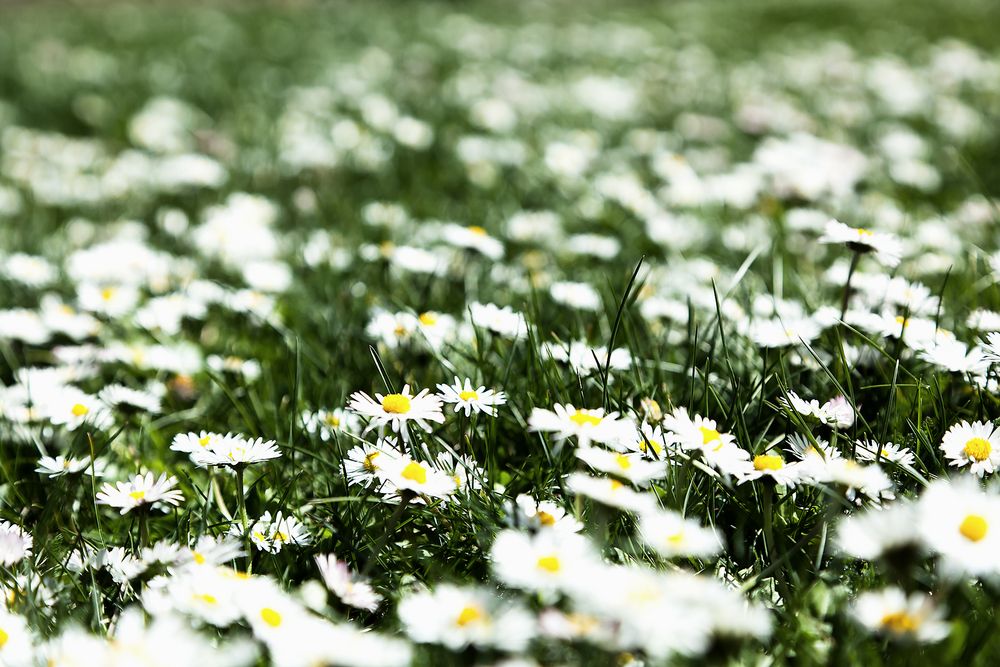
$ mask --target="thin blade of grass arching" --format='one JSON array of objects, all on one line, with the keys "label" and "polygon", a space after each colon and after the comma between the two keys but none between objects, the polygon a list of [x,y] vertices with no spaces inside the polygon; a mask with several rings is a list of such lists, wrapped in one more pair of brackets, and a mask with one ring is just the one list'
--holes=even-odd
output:
[{"label": "thin blade of grass arching", "polygon": [[[287,446],[291,446],[295,442],[296,423],[298,419],[299,411],[299,398],[301,383],[301,355],[300,353],[301,345],[299,337],[297,335],[293,337],[295,342],[294,351],[295,365],[293,375],[293,384],[291,401],[292,403],[289,418],[289,433]],[[293,469],[295,465],[294,450],[292,450],[290,457],[290,463]]]},{"label": "thin blade of grass arching", "polygon": [[[864,417],[858,410],[852,387],[850,391],[846,390],[826,363],[822,361],[808,342],[800,337],[799,341],[833,384],[839,393],[844,397],[849,399],[849,404],[854,412],[858,420],[862,422],[867,433],[872,433],[871,426]],[[843,348],[840,344],[840,358],[846,365],[846,359],[843,354]]]},{"label": "thin blade of grass arching", "polygon": [[607,389],[610,372],[611,354],[620,325],[624,310],[628,302],[631,293],[646,255],[642,255],[638,261],[624,292],[618,308],[612,329],[610,339],[607,347],[608,351],[607,358],[604,368],[602,383],[602,404],[605,410],[609,410],[608,393]]},{"label": "thin blade of grass arching", "polygon": [[942,309],[942,305],[944,300],[944,292],[949,281],[951,273],[954,267],[953,266],[949,266],[937,295],[938,297],[938,302],[934,320],[935,324],[935,335],[940,327],[940,321]]},{"label": "thin blade of grass arching", "polygon": [[[686,358],[690,364],[690,381],[688,384],[688,403],[687,408],[690,413],[694,411],[694,394],[696,371],[696,358],[699,334],[700,330],[695,322],[695,315],[692,303],[689,296],[687,300],[688,310],[688,323],[687,340],[689,343]],[[685,367],[685,375],[687,370]]]},{"label": "thin blade of grass arching", "polygon": [[369,345],[369,350],[377,369],[384,384],[390,393],[396,393],[396,390],[382,361],[379,354],[374,345]]},{"label": "thin blade of grass arching", "polygon": [[739,427],[743,433],[744,442],[748,443],[752,441],[744,416],[746,406],[740,402],[740,383],[731,360],[722,318],[721,305],[715,281],[712,280],[712,287],[716,310],[717,331],[720,336],[725,363],[729,372],[735,410]]},{"label": "thin blade of grass arching", "polygon": [[[879,431],[878,442],[880,444],[885,442],[889,431],[891,418],[894,413],[896,402],[896,391],[900,366],[898,358],[894,367],[889,389],[889,393],[887,402],[883,411],[884,416],[881,420]],[[881,447],[875,453],[875,463],[881,462]]]},{"label": "thin blade of grass arching", "polygon": [[206,370],[208,377],[221,389],[223,393],[237,411],[244,423],[252,433],[264,433],[263,425],[254,417],[236,397],[226,384],[221,376],[217,373],[210,370]]}]

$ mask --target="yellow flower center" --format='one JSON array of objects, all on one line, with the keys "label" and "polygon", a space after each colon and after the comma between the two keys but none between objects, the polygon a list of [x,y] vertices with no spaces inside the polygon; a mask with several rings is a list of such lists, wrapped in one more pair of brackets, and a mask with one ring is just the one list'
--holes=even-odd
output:
[{"label": "yellow flower center", "polygon": [[917,629],[920,623],[918,619],[912,615],[904,611],[890,612],[881,618],[881,626],[886,629],[894,633],[901,634],[912,633]]},{"label": "yellow flower center", "polygon": [[477,391],[463,391],[459,393],[459,398],[464,401],[477,400],[479,397]]},{"label": "yellow flower center", "polygon": [[74,416],[78,417],[86,415],[90,410],[84,405],[79,403],[75,403],[71,408],[71,412]]},{"label": "yellow flower center", "polygon": [[991,444],[988,440],[978,437],[974,437],[967,441],[964,447],[964,451],[969,457],[978,461],[983,461],[989,457],[992,449]]},{"label": "yellow flower center", "polygon": [[623,454],[616,454],[616,462],[620,469],[627,470],[631,468],[632,466],[631,460],[627,456]]},{"label": "yellow flower center", "polygon": [[104,288],[101,292],[101,298],[105,301],[111,300],[114,296],[115,292],[114,288]]},{"label": "yellow flower center", "polygon": [[335,428],[340,426],[341,420],[336,416],[331,414],[326,416],[324,420],[327,425]]},{"label": "yellow flower center", "polygon": [[476,606],[466,606],[461,611],[456,620],[456,625],[463,627],[471,623],[483,620],[485,616],[482,610]]},{"label": "yellow flower center", "polygon": [[193,552],[193,558],[194,562],[200,565],[205,563],[206,559],[204,555],[198,552]]},{"label": "yellow flower center", "polygon": [[487,231],[483,227],[479,226],[470,226],[466,228],[472,232],[478,235],[483,236],[487,236]]},{"label": "yellow flower center", "polygon": [[399,394],[388,394],[382,401],[382,407],[385,412],[395,414],[405,414],[409,412],[411,407],[411,402],[409,397]]},{"label": "yellow flower center", "polygon": [[617,480],[612,479],[610,482],[610,489],[613,491],[617,491],[623,487],[623,483]]},{"label": "yellow flower center", "polygon": [[194,599],[209,605],[214,605],[218,603],[217,598],[209,594],[194,594]]},{"label": "yellow flower center", "polygon": [[268,625],[275,628],[280,626],[282,622],[282,615],[274,609],[265,607],[260,612],[261,619]]},{"label": "yellow flower center", "polygon": [[717,440],[721,440],[721,435],[719,431],[715,429],[702,426],[699,429],[701,433],[703,441],[703,445],[706,445]]},{"label": "yellow flower center", "polygon": [[561,563],[559,559],[556,555],[549,555],[538,558],[537,563],[538,568],[554,574],[560,571],[561,567]]},{"label": "yellow flower center", "polygon": [[896,316],[895,320],[897,324],[898,324],[904,327],[908,327],[910,323],[908,319],[903,317],[904,316]]},{"label": "yellow flower center", "polygon": [[641,406],[646,413],[655,421],[659,421],[662,416],[662,410],[659,404],[655,399],[649,398],[641,399]]},{"label": "yellow flower center", "polygon": [[638,442],[637,445],[640,450],[645,453],[651,448],[655,454],[660,454],[663,448],[663,444],[653,440],[648,440],[644,439],[644,440]]},{"label": "yellow flower center", "polygon": [[0,628],[0,649],[6,644],[9,639],[9,634],[4,630]]},{"label": "yellow flower center", "polygon": [[667,537],[667,543],[672,546],[677,547],[684,541],[684,533],[681,531]]},{"label": "yellow flower center", "polygon": [[211,441],[211,437],[206,435],[198,439],[198,444],[202,447],[207,447]]},{"label": "yellow flower center", "polygon": [[419,484],[425,484],[427,479],[427,471],[422,465],[416,462],[411,462],[406,465],[400,474],[404,478],[415,482]]},{"label": "yellow flower center", "polygon": [[602,422],[602,418],[591,414],[586,411],[578,409],[569,417],[571,421],[580,427],[588,426],[593,427],[598,425]]},{"label": "yellow flower center", "polygon": [[436,324],[438,320],[437,314],[432,312],[423,312],[418,317],[419,321],[424,325],[428,326],[432,326]]},{"label": "yellow flower center", "polygon": [[754,457],[753,463],[755,470],[761,471],[770,470],[780,470],[783,466],[783,461],[781,457],[777,455],[758,455]]},{"label": "yellow flower center", "polygon": [[369,472],[374,472],[377,470],[377,466],[374,463],[374,459],[382,453],[378,451],[373,451],[365,457],[363,465],[365,469]]},{"label": "yellow flower center", "polygon": [[984,516],[973,514],[968,514],[959,526],[960,535],[973,542],[978,542],[985,538],[988,532],[988,522]]},{"label": "yellow flower center", "polygon": [[129,495],[132,499],[136,501],[142,501],[145,497],[145,490],[137,490],[136,491],[130,492]]},{"label": "yellow flower center", "polygon": [[873,232],[867,229],[863,228],[859,228],[856,230],[859,237],[873,236]]},{"label": "yellow flower center", "polygon": [[541,510],[539,510],[536,515],[541,525],[546,526],[553,526],[556,522],[555,517],[549,513]]}]

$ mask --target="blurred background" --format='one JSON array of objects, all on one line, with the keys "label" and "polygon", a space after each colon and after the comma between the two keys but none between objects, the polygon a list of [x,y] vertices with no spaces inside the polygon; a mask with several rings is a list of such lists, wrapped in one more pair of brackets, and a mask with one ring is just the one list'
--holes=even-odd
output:
[{"label": "blurred background", "polygon": [[[712,137],[712,118],[728,119],[739,110],[765,120],[745,119],[743,131],[781,116],[789,127],[828,136],[849,135],[863,144],[870,129],[847,108],[858,102],[858,85],[867,97],[887,91],[926,111],[939,102],[911,89],[902,62],[927,62],[951,40],[992,55],[997,52],[1000,2],[985,0],[897,2],[893,0],[627,2],[301,2],[2,2],[0,8],[0,176],[47,205],[30,216],[34,225],[59,225],[61,208],[89,205],[106,217],[148,214],[151,203],[131,181],[167,156],[199,155],[212,161],[174,160],[155,189],[160,197],[185,189],[175,204],[195,212],[204,190],[189,191],[184,179],[225,180],[229,189],[249,189],[287,198],[299,183],[324,186],[315,192],[331,215],[355,217],[357,206],[337,207],[338,192],[360,202],[391,190],[420,215],[448,215],[436,201],[433,211],[422,210],[420,192],[430,187],[459,197],[469,178],[491,188],[503,166],[520,162],[521,143],[544,142],[559,128],[591,129],[613,144],[633,128],[636,112],[649,129],[672,131],[686,140]],[[1000,194],[996,140],[977,141],[960,157],[987,194]],[[951,106],[935,113],[987,122],[996,109]],[[747,156],[755,144],[740,133],[727,139],[728,161]],[[548,193],[528,187],[507,208],[508,212]],[[65,144],[70,138],[101,137],[100,144]],[[958,69],[978,66],[957,55],[950,62]],[[902,109],[896,116],[920,116],[920,109]],[[702,156],[710,167],[714,158],[707,149]],[[464,168],[455,170],[453,150]]]}]

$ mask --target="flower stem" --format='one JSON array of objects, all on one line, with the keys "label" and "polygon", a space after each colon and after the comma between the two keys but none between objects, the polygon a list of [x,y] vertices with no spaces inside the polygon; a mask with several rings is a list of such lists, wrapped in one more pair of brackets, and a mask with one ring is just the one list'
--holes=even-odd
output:
[{"label": "flower stem", "polygon": [[144,508],[140,508],[138,513],[139,533],[139,544],[140,550],[148,545],[149,541],[148,526],[147,522],[148,518],[148,513]]},{"label": "flower stem", "polygon": [[362,576],[366,576],[374,565],[381,551],[385,547],[392,535],[408,503],[414,495],[413,492],[404,490],[400,494],[400,502],[388,520],[384,525],[383,533],[364,566],[361,573]]},{"label": "flower stem", "polygon": [[857,252],[853,252],[847,278],[845,283],[842,301],[841,315],[840,318],[842,321],[845,317],[849,302],[851,291],[851,282],[859,261],[861,254]]},{"label": "flower stem", "polygon": [[252,544],[248,528],[248,520],[245,499],[244,476],[244,470],[242,466],[238,466],[234,469],[236,474],[238,507],[245,544],[246,558],[246,570],[247,574],[252,573]]}]

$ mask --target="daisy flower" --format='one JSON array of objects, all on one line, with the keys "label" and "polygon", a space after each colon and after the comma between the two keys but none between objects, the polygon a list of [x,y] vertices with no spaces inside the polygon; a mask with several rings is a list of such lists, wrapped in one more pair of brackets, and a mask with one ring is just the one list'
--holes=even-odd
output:
[{"label": "daisy flower", "polygon": [[319,435],[320,439],[325,442],[331,440],[337,432],[343,432],[355,434],[360,432],[360,420],[356,415],[341,408],[330,410],[321,409],[314,412],[306,411],[302,412],[302,422],[307,433],[311,435]]},{"label": "daisy flower", "polygon": [[894,235],[870,230],[863,228],[853,228],[832,218],[826,223],[823,235],[819,238],[819,243],[844,245],[854,252],[861,254],[872,253],[877,261],[887,267],[891,268],[897,266],[901,260],[903,248],[898,238]]},{"label": "daisy flower", "polygon": [[417,329],[423,336],[430,349],[437,350],[454,337],[457,327],[456,319],[450,315],[430,311],[424,311],[417,316]]},{"label": "daisy flower", "polygon": [[599,311],[601,307],[601,299],[599,294],[590,283],[567,281],[558,281],[551,284],[549,288],[552,299],[559,304],[586,311],[593,312]]},{"label": "daisy flower", "polygon": [[563,343],[545,343],[540,347],[542,355],[559,362],[568,364],[575,373],[586,376],[595,373],[601,373],[605,370],[616,371],[628,370],[632,366],[633,360],[629,350],[622,348],[616,348],[609,353],[607,346],[593,346],[584,341],[574,341],[567,344]]},{"label": "daisy flower", "polygon": [[824,481],[842,486],[846,499],[860,505],[865,497],[877,503],[881,500],[894,498],[892,481],[876,463],[864,466],[851,459],[841,458],[833,458],[827,462],[825,470],[827,475]]},{"label": "daisy flower", "polygon": [[[250,540],[258,550],[274,553],[279,553],[286,544],[301,546],[311,543],[311,537],[301,522],[293,516],[286,516],[280,511],[273,517],[268,510],[250,526]],[[242,531],[239,526],[233,525],[230,532],[235,536],[242,536]]]},{"label": "daisy flower", "polygon": [[391,458],[381,462],[376,474],[379,479],[388,485],[387,491],[394,494],[403,491],[408,491],[419,495],[440,498],[448,496],[456,490],[456,484],[454,479],[430,464],[415,460],[408,455],[404,455],[396,458]]},{"label": "daisy flower", "polygon": [[215,432],[200,431],[199,433],[189,432],[175,435],[170,446],[170,450],[186,453],[192,456],[197,453],[205,450],[224,439],[234,437],[230,434],[223,435]]},{"label": "daisy flower", "polygon": [[956,373],[980,375],[985,373],[990,364],[983,351],[976,347],[969,348],[966,344],[956,340],[945,340],[943,341],[935,342],[919,352],[919,357],[932,364],[950,372]]},{"label": "daisy flower", "polygon": [[438,395],[444,403],[454,404],[454,412],[464,411],[467,417],[473,412],[481,412],[492,416],[496,415],[496,406],[506,404],[506,395],[501,391],[495,391],[484,386],[474,388],[470,379],[466,378],[463,384],[456,375],[453,385],[438,384]]},{"label": "daisy flower", "polygon": [[433,589],[409,594],[399,602],[398,613],[407,635],[416,642],[441,644],[455,652],[471,645],[508,651],[523,651],[535,635],[535,619],[527,609],[516,603],[503,603],[496,594],[478,587],[441,584]]},{"label": "daisy flower", "polygon": [[[996,364],[1000,363],[1000,331],[995,331],[988,334],[986,341],[982,342],[983,360],[989,364]],[[998,324],[1000,324],[1000,316],[998,316]]]},{"label": "daisy flower", "polygon": [[96,398],[74,387],[66,386],[53,389],[52,393],[42,398],[37,399],[39,407],[39,412],[47,417],[52,424],[63,425],[70,430],[75,430],[85,425],[100,429],[109,427],[113,422],[112,415],[104,404]]},{"label": "daisy flower", "polygon": [[210,466],[236,468],[281,457],[281,453],[273,440],[266,441],[261,438],[249,440],[240,435],[233,436],[229,435],[211,441],[209,445],[191,454],[192,460],[200,467]]},{"label": "daisy flower", "polygon": [[836,396],[823,404],[820,408],[820,420],[825,424],[842,429],[850,428],[855,423],[855,410],[844,396]]},{"label": "daisy flower", "polygon": [[584,473],[572,473],[566,479],[567,487],[572,493],[586,497],[606,505],[627,511],[640,512],[656,505],[655,497],[649,493],[641,493],[615,479],[607,478],[593,477]]},{"label": "daisy flower", "polygon": [[408,425],[411,421],[426,432],[431,432],[431,427],[428,422],[444,423],[445,419],[441,409],[441,401],[439,397],[429,394],[429,390],[424,389],[414,396],[410,392],[410,387],[407,383],[400,392],[386,395],[376,394],[374,399],[364,392],[356,392],[350,397],[349,409],[369,419],[369,423],[364,432],[366,433],[377,427],[381,431],[387,424],[405,443],[409,441]]},{"label": "daisy flower", "polygon": [[[651,424],[644,422],[638,428],[627,431],[623,430],[622,436],[617,442],[613,443],[615,449],[625,451],[640,452],[648,458],[658,459],[670,453],[677,445],[673,436],[664,433],[663,427],[657,424]],[[668,463],[678,463],[675,459],[668,458]]]},{"label": "daisy flower", "polygon": [[918,527],[920,518],[917,506],[913,503],[906,501],[899,501],[883,509],[876,507],[857,514],[845,517],[837,526],[835,543],[839,551],[851,557],[872,561],[887,556],[919,549],[922,543],[921,535]]},{"label": "daisy flower", "polygon": [[683,449],[714,449],[721,446],[735,443],[735,438],[730,434],[719,431],[716,421],[697,415],[690,417],[686,409],[681,406],[663,418],[663,428],[673,435],[678,445]]},{"label": "daisy flower", "polygon": [[520,313],[514,311],[509,307],[499,307],[492,303],[486,304],[475,302],[469,305],[469,313],[472,324],[479,328],[488,330],[504,338],[517,339],[524,338],[527,334],[527,326],[524,316]]},{"label": "daisy flower", "polygon": [[969,465],[969,472],[982,478],[987,473],[992,474],[1000,463],[1000,433],[991,423],[978,421],[971,423],[963,421],[952,426],[943,437],[940,447],[953,466],[962,467]]},{"label": "daisy flower", "polygon": [[830,461],[841,458],[840,452],[830,447],[827,441],[817,437],[813,441],[800,434],[793,434],[788,438],[787,442],[794,456],[799,459],[799,470],[803,478],[807,478],[814,482],[825,482],[830,480],[828,465]]},{"label": "daisy flower", "polygon": [[453,223],[447,223],[441,229],[442,239],[447,243],[460,248],[475,250],[492,260],[500,260],[504,254],[504,248],[502,242],[491,236],[483,227],[474,225],[466,227]]},{"label": "daisy flower", "polygon": [[628,429],[629,423],[618,418],[618,413],[614,412],[605,415],[604,409],[578,409],[570,404],[563,405],[555,404],[552,411],[535,407],[528,419],[529,430],[555,433],[556,440],[561,440],[576,436],[580,447],[587,447],[592,441],[607,444],[614,443]]},{"label": "daisy flower", "polygon": [[205,535],[198,539],[194,546],[181,551],[181,561],[188,560],[191,564],[215,566],[230,562],[236,558],[245,555],[241,543],[228,536],[216,537]]},{"label": "daisy flower", "polygon": [[765,453],[754,456],[752,460],[741,475],[740,483],[768,478],[777,484],[784,486],[793,486],[803,480],[801,464],[797,462],[787,463],[780,454],[771,454]]},{"label": "daisy flower", "polygon": [[593,447],[581,447],[576,450],[576,456],[596,470],[607,473],[626,480],[638,486],[642,486],[655,479],[664,477],[666,472],[664,463],[644,459],[641,453],[621,453]]},{"label": "daisy flower", "polygon": [[891,463],[912,466],[915,461],[914,453],[908,448],[889,442],[879,445],[875,440],[858,440],[856,452],[859,459],[866,461],[870,461],[883,460]]},{"label": "daisy flower", "polygon": [[984,491],[967,478],[960,481],[937,480],[929,485],[922,494],[918,504],[920,519],[918,525],[924,540],[934,552],[940,555],[944,572],[951,574],[992,575],[1000,571],[1000,498],[995,491]]},{"label": "daisy flower", "polygon": [[119,508],[122,516],[133,509],[149,506],[165,511],[167,505],[178,506],[183,499],[182,492],[174,488],[178,482],[174,476],[167,477],[165,473],[156,478],[150,472],[133,476],[128,482],[105,483],[96,497],[97,503]]},{"label": "daisy flower", "polygon": [[33,543],[33,537],[20,526],[4,521],[0,521],[0,563],[8,567],[22,560],[31,554]]},{"label": "daisy flower", "polygon": [[704,462],[713,468],[728,476],[742,476],[751,466],[751,454],[732,442],[715,441],[713,445],[700,450]]},{"label": "daisy flower", "polygon": [[118,410],[125,413],[146,412],[155,414],[160,413],[162,409],[160,397],[149,391],[136,390],[119,384],[112,384],[105,387],[98,393],[97,398],[110,408]]},{"label": "daisy flower", "polygon": [[565,509],[553,501],[537,500],[525,494],[520,494],[515,499],[514,503],[507,511],[512,514],[516,525],[541,530],[551,530],[571,532],[580,532],[584,526],[577,519],[567,514]]},{"label": "daisy flower", "polygon": [[13,613],[4,608],[0,608],[0,637],[4,638],[0,646],[0,662],[11,667],[27,666],[35,663],[37,656],[34,639],[26,621],[22,616]]},{"label": "daisy flower", "polygon": [[[51,478],[80,473],[90,474],[92,469],[92,460],[89,456],[79,459],[66,457],[62,455],[54,457],[44,456],[39,459],[38,466],[34,471]],[[103,475],[104,462],[97,461],[93,467],[94,472],[98,476]]]},{"label": "daisy flower", "polygon": [[748,332],[749,337],[758,345],[769,348],[778,348],[798,345],[804,342],[809,343],[819,336],[822,331],[821,326],[813,319],[805,317],[781,319],[781,318],[759,320],[753,323]]},{"label": "daisy flower", "polygon": [[396,458],[400,456],[395,439],[390,438],[379,438],[376,444],[365,443],[349,450],[343,461],[346,479],[349,484],[366,485],[376,479],[379,471],[387,460]]},{"label": "daisy flower", "polygon": [[357,575],[351,571],[347,563],[338,559],[334,554],[315,556],[315,561],[327,588],[346,605],[372,612],[377,609],[383,598],[380,594],[376,593],[366,579]]},{"label": "daisy flower", "polygon": [[487,473],[469,456],[456,456],[447,451],[441,451],[435,459],[436,467],[450,476],[455,483],[456,491],[463,490],[477,490],[481,489]]},{"label": "daisy flower", "polygon": [[942,611],[936,607],[929,595],[917,591],[908,595],[900,588],[890,587],[879,591],[862,593],[853,605],[853,613],[858,622],[870,630],[898,640],[903,639],[926,643],[938,642],[948,636],[951,627],[944,620]]},{"label": "daisy flower", "polygon": [[701,526],[697,521],[687,519],[677,512],[667,510],[657,509],[641,513],[639,517],[639,532],[644,542],[666,558],[688,557],[693,558],[706,558],[717,554],[722,548],[720,537],[714,529]]},{"label": "daisy flower", "polygon": [[550,593],[579,583],[580,579],[598,559],[590,542],[585,538],[575,533],[544,531],[531,535],[517,530],[504,530],[498,534],[492,548],[490,557],[494,573],[505,584],[526,590]]}]

